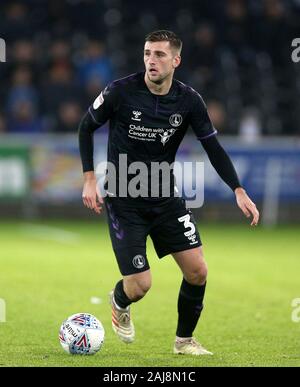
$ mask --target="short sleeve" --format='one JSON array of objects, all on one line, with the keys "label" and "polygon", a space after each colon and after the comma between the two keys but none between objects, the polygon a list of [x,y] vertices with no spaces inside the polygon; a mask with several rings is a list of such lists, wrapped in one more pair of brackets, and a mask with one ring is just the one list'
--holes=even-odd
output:
[{"label": "short sleeve", "polygon": [[190,114],[190,124],[197,137],[198,140],[202,140],[209,137],[217,134],[217,130],[214,127],[207,111],[207,108],[200,94],[193,90],[192,93],[192,108]]},{"label": "short sleeve", "polygon": [[117,111],[118,107],[118,91],[116,87],[113,87],[113,84],[110,84],[100,93],[89,108],[88,110],[94,122],[100,126],[102,125],[107,121],[112,118],[113,114]]}]

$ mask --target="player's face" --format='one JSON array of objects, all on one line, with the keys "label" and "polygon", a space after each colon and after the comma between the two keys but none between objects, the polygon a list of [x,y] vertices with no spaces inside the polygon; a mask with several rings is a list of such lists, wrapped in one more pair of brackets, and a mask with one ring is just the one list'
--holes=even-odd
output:
[{"label": "player's face", "polygon": [[181,59],[179,55],[175,50],[171,48],[168,41],[162,41],[160,42],[146,42],[144,48],[144,60],[146,72],[146,75],[150,81],[157,84],[161,84],[167,77],[172,77],[174,72],[175,68],[179,66]]}]

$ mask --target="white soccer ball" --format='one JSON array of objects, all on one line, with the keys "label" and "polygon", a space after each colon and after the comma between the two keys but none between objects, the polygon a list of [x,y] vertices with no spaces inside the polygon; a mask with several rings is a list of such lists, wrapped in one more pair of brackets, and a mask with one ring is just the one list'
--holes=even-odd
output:
[{"label": "white soccer ball", "polygon": [[78,313],[69,317],[62,323],[59,334],[59,339],[62,346],[65,351],[71,354],[77,354],[92,355],[99,351],[103,345],[105,333],[104,329],[100,321],[93,315],[86,313]]}]

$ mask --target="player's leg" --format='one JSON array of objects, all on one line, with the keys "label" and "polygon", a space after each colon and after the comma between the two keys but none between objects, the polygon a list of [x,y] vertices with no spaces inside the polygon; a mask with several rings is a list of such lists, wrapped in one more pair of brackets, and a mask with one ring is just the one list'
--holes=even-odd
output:
[{"label": "player's leg", "polygon": [[158,256],[161,258],[168,254],[172,254],[182,271],[184,276],[179,293],[178,304],[178,311],[179,315],[178,320],[177,337],[190,343],[185,349],[179,352],[174,348],[175,353],[189,353],[197,355],[207,353],[192,337],[193,332],[199,319],[203,306],[203,301],[205,290],[207,271],[207,266],[204,260],[201,245],[202,245],[196,223],[192,213],[185,205],[185,201],[179,198],[173,198],[169,202],[162,210],[158,217],[154,226],[151,231],[151,236]]},{"label": "player's leg", "polygon": [[110,292],[110,300],[112,307],[112,325],[113,329],[120,339],[127,343],[131,343],[134,339],[135,332],[130,313],[130,306],[132,302],[136,302],[144,296],[151,286],[151,278],[150,269],[146,254],[146,245],[147,223],[141,215],[140,210],[133,208],[129,208],[119,202],[106,197],[105,201],[110,234],[112,245],[119,268],[122,275],[123,279],[117,282],[114,289]]},{"label": "player's leg", "polygon": [[131,301],[132,302],[136,302],[143,298],[151,287],[151,273],[150,268],[149,270],[139,273],[126,276],[124,276],[124,290],[125,292],[128,296]]},{"label": "player's leg", "polygon": [[151,286],[151,272],[149,270],[143,272],[124,276],[123,279],[118,282],[110,295],[112,308],[112,326],[114,331],[123,342],[128,343],[133,342],[135,335],[134,326],[130,314],[130,307],[131,303],[139,301],[140,299],[144,297]]},{"label": "player's leg", "polygon": [[114,299],[118,306],[123,309],[128,307],[132,302],[136,302],[143,298],[151,287],[151,273],[149,268],[148,270],[143,272],[124,276],[123,279],[118,282],[117,283],[114,289]]},{"label": "player's leg", "polygon": [[212,354],[208,351],[193,339],[193,333],[196,327],[202,311],[205,292],[207,273],[207,265],[204,259],[203,254],[202,247],[200,246],[193,249],[189,249],[184,251],[173,253],[172,255],[183,273],[183,278],[180,289],[178,299],[178,320],[174,350],[175,353],[182,354],[192,354],[197,355]]}]

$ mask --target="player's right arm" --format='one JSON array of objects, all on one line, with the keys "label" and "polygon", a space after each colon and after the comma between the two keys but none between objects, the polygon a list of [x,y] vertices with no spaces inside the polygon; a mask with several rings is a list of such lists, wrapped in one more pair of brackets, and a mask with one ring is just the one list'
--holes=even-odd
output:
[{"label": "player's right arm", "polygon": [[109,86],[95,99],[95,100],[83,117],[80,122],[78,130],[79,140],[79,147],[84,179],[84,181],[82,197],[84,205],[99,214],[101,213],[103,200],[97,185],[97,182],[94,170],[94,164],[93,160],[94,146],[93,136],[96,129],[97,129],[110,119],[117,107],[117,95],[115,89]]}]

